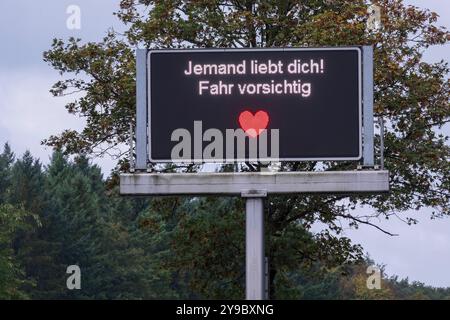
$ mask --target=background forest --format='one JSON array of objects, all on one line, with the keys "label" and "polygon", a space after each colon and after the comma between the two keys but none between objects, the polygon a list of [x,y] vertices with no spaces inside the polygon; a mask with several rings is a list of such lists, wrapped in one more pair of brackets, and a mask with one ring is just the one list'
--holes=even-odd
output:
[{"label": "background forest", "polygon": [[[86,157],[77,157],[72,161],[58,151],[53,154],[50,164],[45,167],[28,152],[17,159],[7,143],[0,157],[0,299],[155,299],[230,298],[241,299],[244,295],[244,205],[239,198],[120,198],[113,177],[105,181],[99,167],[91,164]],[[328,255],[298,260],[299,250],[312,254],[318,249],[314,235],[299,226],[287,231],[283,246],[283,256],[275,257],[279,269],[272,292],[278,299],[450,299],[450,289],[436,288],[383,274],[380,290],[367,288],[367,267],[375,263],[360,255],[351,262],[331,261],[335,253],[329,248]],[[66,267],[74,264],[80,266],[82,273],[82,290],[68,290],[66,286]]]}]

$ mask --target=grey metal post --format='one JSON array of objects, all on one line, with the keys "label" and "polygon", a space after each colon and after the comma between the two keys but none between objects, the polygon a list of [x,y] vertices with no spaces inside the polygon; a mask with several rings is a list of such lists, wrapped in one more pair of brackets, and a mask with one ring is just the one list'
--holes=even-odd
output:
[{"label": "grey metal post", "polygon": [[265,270],[264,237],[264,225],[263,202],[263,198],[258,197],[256,198],[247,198],[246,201],[246,300],[263,300],[265,297]]},{"label": "grey metal post", "polygon": [[135,172],[135,164],[134,151],[135,153],[134,146],[134,129],[132,124],[130,122],[130,130],[129,135],[130,135],[129,139],[130,151],[129,157],[130,165],[130,172],[133,173]]},{"label": "grey metal post", "polygon": [[374,129],[373,108],[374,96],[373,92],[374,88],[373,75],[373,46],[363,46],[363,117],[363,165],[366,167],[374,167]]},{"label": "grey metal post", "polygon": [[384,119],[381,117],[379,117],[380,133],[380,165],[382,170],[384,170]]},{"label": "grey metal post", "polygon": [[136,49],[136,143],[135,147],[136,157],[135,168],[138,170],[147,170],[147,70],[146,66],[147,54],[147,49]]}]

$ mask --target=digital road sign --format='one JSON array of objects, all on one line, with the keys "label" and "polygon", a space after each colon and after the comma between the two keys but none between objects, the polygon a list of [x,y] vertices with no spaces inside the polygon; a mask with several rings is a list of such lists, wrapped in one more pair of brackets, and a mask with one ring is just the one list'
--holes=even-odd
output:
[{"label": "digital road sign", "polygon": [[357,160],[361,158],[361,49],[357,47],[337,47],[333,48],[238,49],[156,50],[149,50],[148,57],[149,159],[153,162],[213,162],[260,161]]}]

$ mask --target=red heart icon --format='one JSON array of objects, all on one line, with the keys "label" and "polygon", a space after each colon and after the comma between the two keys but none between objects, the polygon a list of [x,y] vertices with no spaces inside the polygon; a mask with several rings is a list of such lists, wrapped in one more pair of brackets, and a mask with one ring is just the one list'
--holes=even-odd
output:
[{"label": "red heart icon", "polygon": [[242,128],[248,136],[255,138],[266,129],[269,122],[269,117],[266,111],[259,110],[254,115],[249,111],[243,111],[239,116],[239,123]]}]

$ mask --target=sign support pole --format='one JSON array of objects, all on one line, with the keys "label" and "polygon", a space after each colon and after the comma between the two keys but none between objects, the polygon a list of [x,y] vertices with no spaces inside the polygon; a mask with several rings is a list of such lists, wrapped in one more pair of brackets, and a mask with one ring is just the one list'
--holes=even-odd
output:
[{"label": "sign support pole", "polygon": [[135,166],[136,170],[145,171],[147,168],[147,161],[148,157],[147,150],[147,142],[148,144],[147,135],[147,65],[146,61],[147,57],[147,49],[137,49],[136,52],[136,124],[136,142],[135,146],[136,158]]},{"label": "sign support pole", "polygon": [[264,211],[263,198],[261,195],[248,197],[250,196],[243,195],[246,199],[246,300],[263,300],[265,297],[265,267],[264,224]]},{"label": "sign support pole", "polygon": [[373,46],[363,46],[363,111],[363,167],[374,167],[374,122],[373,118],[374,100],[374,88],[373,75],[374,71],[373,60]]}]

